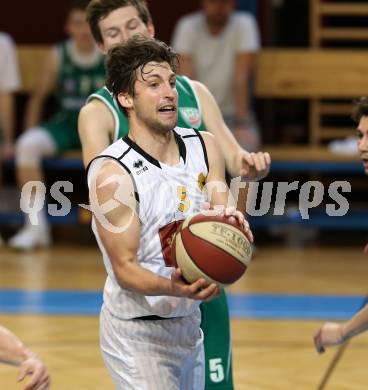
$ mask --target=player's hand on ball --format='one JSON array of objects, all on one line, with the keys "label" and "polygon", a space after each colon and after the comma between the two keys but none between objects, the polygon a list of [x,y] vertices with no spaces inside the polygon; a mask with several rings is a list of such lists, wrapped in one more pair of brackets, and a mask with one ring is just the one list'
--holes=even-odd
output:
[{"label": "player's hand on ball", "polygon": [[191,284],[186,283],[183,279],[181,270],[178,268],[171,274],[172,295],[179,297],[185,297],[197,300],[207,301],[213,298],[219,294],[219,289],[217,285],[213,283],[208,285],[206,281],[202,278],[197,280]]},{"label": "player's hand on ball", "polygon": [[254,240],[253,234],[250,229],[249,223],[248,222],[245,218],[243,213],[237,210],[233,207],[229,207],[224,210],[224,215],[228,217],[233,216],[237,219],[238,222],[242,227],[248,239],[252,244]]},{"label": "player's hand on ball", "polygon": [[340,344],[344,341],[343,326],[340,324],[327,322],[318,330],[314,337],[314,343],[316,348],[319,353],[323,353],[326,346],[332,346]]}]

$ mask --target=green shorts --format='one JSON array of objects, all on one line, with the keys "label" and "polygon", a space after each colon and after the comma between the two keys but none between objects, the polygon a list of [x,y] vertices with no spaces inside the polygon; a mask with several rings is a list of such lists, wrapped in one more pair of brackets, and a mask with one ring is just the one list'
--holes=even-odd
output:
[{"label": "green shorts", "polygon": [[230,323],[229,314],[226,296],[224,290],[221,290],[219,296],[210,301],[201,304],[202,321],[201,328],[204,334],[205,366],[205,390],[215,389],[218,390],[233,390],[232,365],[231,339],[230,330]]},{"label": "green shorts", "polygon": [[78,132],[78,113],[76,112],[70,113],[61,111],[54,116],[48,121],[41,124],[40,127],[44,128],[52,137],[57,147],[57,152],[62,152],[68,150],[81,149],[81,145]]}]

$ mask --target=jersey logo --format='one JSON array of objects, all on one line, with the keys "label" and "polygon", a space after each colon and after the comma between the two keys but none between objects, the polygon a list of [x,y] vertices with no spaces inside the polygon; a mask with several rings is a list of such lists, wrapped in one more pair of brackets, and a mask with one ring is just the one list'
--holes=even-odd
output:
[{"label": "jersey logo", "polygon": [[139,159],[138,161],[137,159],[137,161],[133,163],[133,167],[137,169],[138,169],[142,167],[143,167],[143,161]]},{"label": "jersey logo", "polygon": [[148,167],[143,165],[143,161],[140,159],[133,163],[133,167],[136,169],[137,169],[135,173],[138,175],[139,175],[145,171],[148,171]]},{"label": "jersey logo", "polygon": [[180,106],[179,111],[181,114],[181,116],[185,123],[192,128],[196,129],[200,127],[201,123],[201,117],[200,112],[198,108],[192,107],[181,107]]},{"label": "jersey logo", "polygon": [[198,188],[203,192],[206,182],[207,177],[201,172],[198,176],[197,182],[198,184]]}]

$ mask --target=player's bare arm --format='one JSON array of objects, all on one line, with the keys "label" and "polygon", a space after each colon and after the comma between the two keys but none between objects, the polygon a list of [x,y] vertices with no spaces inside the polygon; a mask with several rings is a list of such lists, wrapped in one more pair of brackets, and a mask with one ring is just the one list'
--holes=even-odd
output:
[{"label": "player's bare arm", "polygon": [[96,99],[94,99],[81,109],[78,120],[78,129],[82,147],[84,165],[87,166],[92,159],[98,155],[111,144],[115,124],[113,116],[109,109],[103,103]]},{"label": "player's bare arm", "polygon": [[269,153],[260,152],[256,153],[250,153],[244,150],[238,143],[225,123],[220,110],[214,98],[207,88],[201,83],[197,81],[193,81],[193,85],[199,98],[201,105],[203,119],[207,130],[216,136],[217,141],[220,146],[222,154],[225,158],[226,168],[233,177],[240,176],[244,176],[249,180],[258,180],[264,177],[268,174],[270,168],[271,160]]},{"label": "player's bare arm", "polygon": [[319,329],[314,337],[314,341],[317,351],[321,353],[325,351],[325,347],[330,346],[338,345],[356,335],[368,330],[368,305],[367,305],[355,315],[351,319],[346,322],[341,324],[328,322],[326,323]]},{"label": "player's bare arm", "polygon": [[[97,227],[102,241],[109,255],[116,278],[122,288],[144,295],[166,295],[180,297],[186,297],[198,300],[205,300],[209,299],[217,294],[217,288],[214,284],[207,287],[204,279],[200,279],[189,285],[182,280],[180,270],[175,270],[172,275],[171,280],[160,276],[140,266],[137,259],[140,236],[140,222],[137,215],[134,194],[134,187],[131,179],[125,170],[114,161],[104,163],[96,175],[96,192],[99,210],[105,211],[104,216],[109,223],[104,223],[96,217]],[[113,226],[122,231],[113,233],[108,226]],[[106,207],[114,201],[114,205],[109,212]],[[94,197],[92,184],[90,192],[90,198]],[[94,214],[97,216],[95,207],[91,201]],[[116,178],[111,182],[112,177]]]},{"label": "player's bare arm", "polygon": [[24,390],[31,390],[42,389],[47,390],[49,387],[50,381],[48,372],[46,367],[42,361],[16,336],[10,331],[4,327],[0,326],[0,362],[11,364],[19,367],[19,372],[17,378],[18,382],[23,380],[27,376],[29,376],[29,380],[22,389]]},{"label": "player's bare arm", "polygon": [[208,157],[209,171],[206,181],[206,188],[210,196],[210,207],[215,208],[222,207],[226,216],[234,215],[243,227],[249,240],[253,243],[253,235],[245,218],[243,213],[235,209],[236,201],[233,199],[225,180],[224,171],[225,173],[225,162],[215,137],[211,134],[207,132],[202,132],[202,134],[206,147]]},{"label": "player's bare arm", "polygon": [[254,60],[254,54],[247,52],[238,53],[235,59],[235,65],[233,83],[233,87],[235,107],[235,117],[240,120],[241,119],[247,119],[250,111],[250,105],[248,92],[249,90],[249,82],[252,71]]}]

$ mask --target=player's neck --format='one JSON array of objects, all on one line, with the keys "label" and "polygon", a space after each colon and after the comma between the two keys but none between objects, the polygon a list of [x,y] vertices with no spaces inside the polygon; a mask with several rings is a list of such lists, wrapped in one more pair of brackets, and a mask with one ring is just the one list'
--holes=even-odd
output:
[{"label": "player's neck", "polygon": [[147,153],[157,160],[165,164],[170,165],[175,165],[179,163],[180,159],[179,151],[178,146],[175,140],[174,134],[172,130],[165,133],[156,132],[154,131],[142,128],[136,128],[132,127],[129,132],[129,138],[134,142],[142,149]]}]

